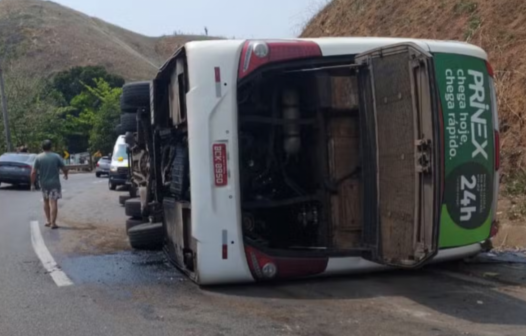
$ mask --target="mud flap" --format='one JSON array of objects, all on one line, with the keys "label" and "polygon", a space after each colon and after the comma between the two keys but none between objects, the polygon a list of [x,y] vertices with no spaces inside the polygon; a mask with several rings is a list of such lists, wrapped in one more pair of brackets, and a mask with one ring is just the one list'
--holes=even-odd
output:
[{"label": "mud flap", "polygon": [[362,159],[364,163],[364,224],[363,239],[368,249],[364,257],[370,260],[386,265],[409,268],[420,266],[435,255],[438,249],[438,226],[435,188],[436,184],[435,175],[440,173],[433,149],[437,126],[433,121],[434,106],[431,87],[432,55],[415,44],[405,43],[374,50],[357,56],[356,61],[360,66],[359,74],[362,138]]}]

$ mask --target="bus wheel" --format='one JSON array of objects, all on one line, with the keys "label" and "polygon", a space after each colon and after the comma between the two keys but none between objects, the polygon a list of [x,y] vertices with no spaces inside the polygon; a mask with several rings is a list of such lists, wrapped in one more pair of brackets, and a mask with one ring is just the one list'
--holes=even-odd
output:
[{"label": "bus wheel", "polygon": [[158,250],[162,248],[164,232],[162,223],[157,223],[153,224],[147,223],[145,224],[138,225],[128,230],[128,235],[130,243],[133,249],[144,250]]},{"label": "bus wheel", "polygon": [[142,218],[142,212],[141,203],[140,199],[127,199],[124,204],[125,208],[125,212],[126,216],[133,218]]}]

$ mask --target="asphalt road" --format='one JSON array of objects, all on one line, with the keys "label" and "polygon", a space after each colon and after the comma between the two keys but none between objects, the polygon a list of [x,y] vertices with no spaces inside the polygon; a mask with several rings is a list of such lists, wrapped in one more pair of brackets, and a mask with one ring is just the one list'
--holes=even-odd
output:
[{"label": "asphalt road", "polygon": [[[123,228],[124,214],[117,201],[118,192],[108,191],[104,178],[99,180],[91,175],[72,175],[70,181],[64,182],[64,199],[61,203],[59,219],[62,229],[53,231],[43,227],[41,195],[3,185],[0,190],[0,335],[72,335],[139,335],[143,336],[180,335],[405,335],[526,335],[526,288],[467,277],[442,268],[431,268],[414,272],[392,272],[332,279],[302,281],[262,286],[235,286],[200,289],[165,262],[162,253],[136,253],[128,249]],[[58,287],[39,260],[32,245],[31,221],[38,221],[45,244],[54,258],[73,285]]]}]

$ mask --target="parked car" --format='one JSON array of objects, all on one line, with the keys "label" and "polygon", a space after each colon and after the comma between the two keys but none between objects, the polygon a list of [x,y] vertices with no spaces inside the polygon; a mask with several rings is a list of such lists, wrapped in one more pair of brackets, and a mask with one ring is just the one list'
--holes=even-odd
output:
[{"label": "parked car", "polygon": [[103,175],[109,175],[110,171],[111,163],[111,158],[107,156],[103,157],[97,162],[95,172],[97,178],[99,178]]},{"label": "parked car", "polygon": [[115,190],[117,186],[122,185],[128,184],[129,180],[129,167],[128,158],[127,147],[124,136],[120,135],[118,138],[114,147],[114,151],[111,159],[108,186],[110,190]]},{"label": "parked car", "polygon": [[[5,183],[15,185],[24,185],[30,188],[31,184],[31,171],[37,155],[36,154],[20,153],[6,153],[0,156],[0,184]],[[38,182],[36,182],[36,187],[38,187]]]}]

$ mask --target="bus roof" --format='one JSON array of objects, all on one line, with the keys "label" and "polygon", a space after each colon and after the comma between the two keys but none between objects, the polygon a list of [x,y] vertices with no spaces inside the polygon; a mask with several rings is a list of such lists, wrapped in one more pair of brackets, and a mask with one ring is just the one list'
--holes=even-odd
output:
[{"label": "bus roof", "polygon": [[[487,60],[487,53],[479,47],[468,43],[457,41],[451,41],[405,38],[365,37],[324,37],[320,38],[292,39],[279,39],[278,41],[305,40],[315,42],[320,46],[323,56],[327,56],[356,55],[370,50],[379,48],[394,44],[408,42],[413,43],[432,53],[447,53],[471,56]],[[170,76],[171,71],[175,66],[175,60],[180,53],[185,51],[191,54],[195,54],[201,52],[209,53],[216,51],[218,55],[223,55],[227,54],[236,55],[247,40],[226,40],[219,40],[197,41],[188,42],[177,50],[172,56],[161,68],[155,79],[155,80],[166,79]],[[258,39],[261,41],[277,41],[276,39]]]}]

